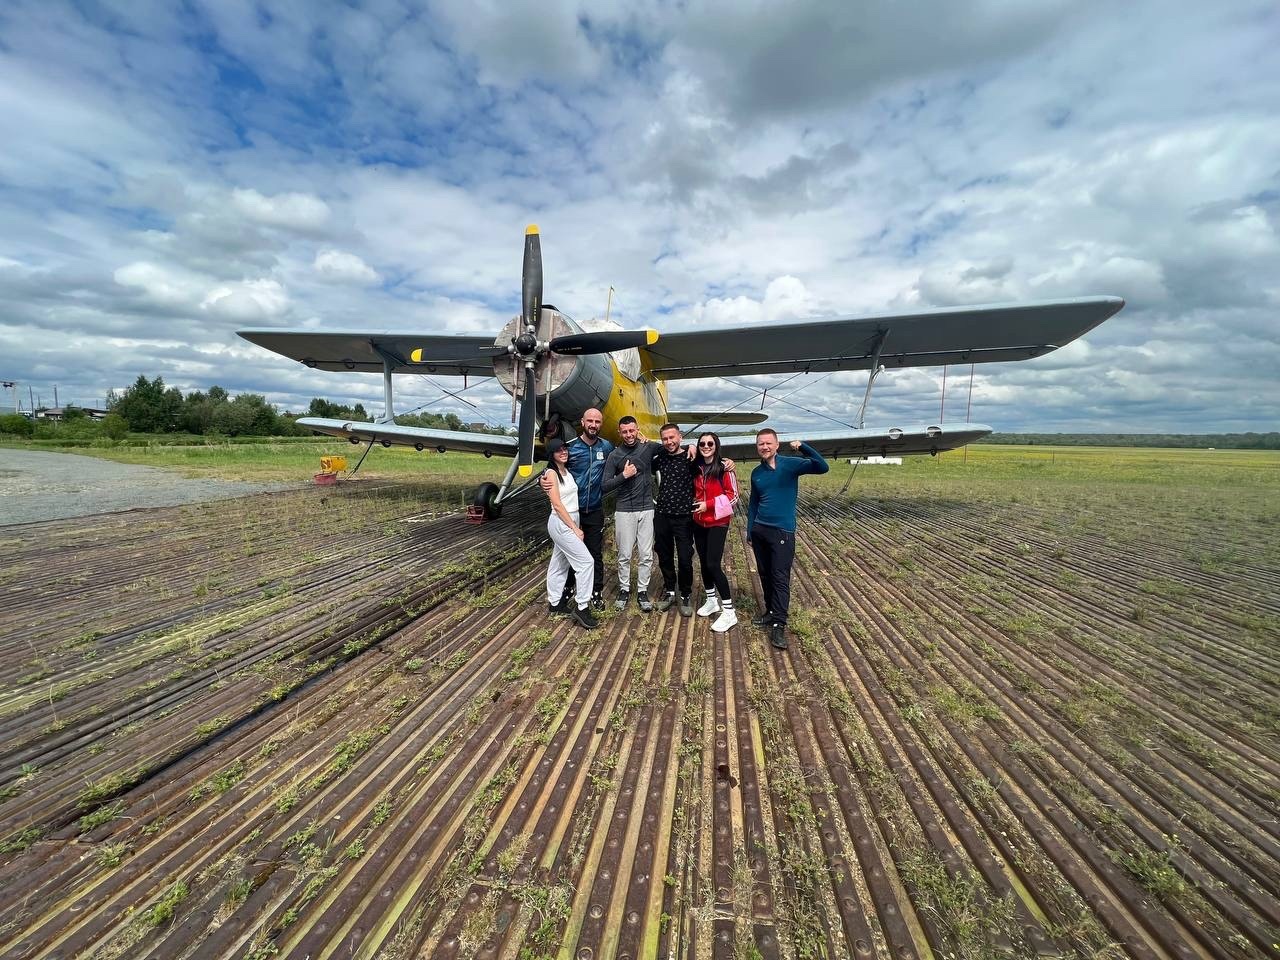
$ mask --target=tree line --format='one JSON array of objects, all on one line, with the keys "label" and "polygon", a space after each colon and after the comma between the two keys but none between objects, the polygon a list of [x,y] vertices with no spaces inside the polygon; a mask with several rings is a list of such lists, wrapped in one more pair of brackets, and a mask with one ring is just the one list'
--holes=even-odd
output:
[{"label": "tree line", "polygon": [[993,433],[978,442],[1009,445],[1104,446],[1221,449],[1280,449],[1280,432],[1245,433],[1188,434],[1077,434]]},{"label": "tree line", "polygon": [[[196,390],[184,395],[177,387],[166,387],[162,377],[149,378],[140,374],[135,383],[118,394],[113,390],[107,397],[108,416],[99,421],[91,421],[81,409],[66,407],[62,423],[31,419],[18,415],[0,416],[0,432],[39,439],[103,437],[118,441],[130,433],[163,434],[169,433],[227,437],[308,436],[312,431],[295,423],[300,416],[367,421],[371,419],[363,404],[345,405],[314,397],[305,413],[278,412],[261,394],[243,393],[234,396],[217,384],[204,391]],[[453,413],[423,413],[396,416],[398,424],[461,431],[474,429]],[[485,428],[477,432],[506,433],[502,428]]]}]

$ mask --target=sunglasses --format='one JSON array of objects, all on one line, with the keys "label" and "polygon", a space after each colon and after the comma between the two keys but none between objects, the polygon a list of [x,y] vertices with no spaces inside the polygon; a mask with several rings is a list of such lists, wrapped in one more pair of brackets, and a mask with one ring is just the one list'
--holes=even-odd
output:
[{"label": "sunglasses", "polygon": [[714,448],[714,441],[699,441],[697,445],[701,448]]}]

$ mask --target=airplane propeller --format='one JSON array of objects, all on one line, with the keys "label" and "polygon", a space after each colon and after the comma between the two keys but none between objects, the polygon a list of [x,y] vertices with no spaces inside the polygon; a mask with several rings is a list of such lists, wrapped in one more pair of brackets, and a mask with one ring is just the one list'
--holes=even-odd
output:
[{"label": "airplane propeller", "polygon": [[659,335],[657,331],[650,329],[636,331],[604,331],[565,335],[552,339],[548,345],[549,351],[563,355],[586,355],[608,353],[638,347],[649,346],[657,342]]},{"label": "airplane propeller", "polygon": [[[656,330],[586,332],[555,337],[548,341],[540,341],[538,337],[543,301],[543,273],[538,226],[530,224],[526,230],[522,274],[521,328],[508,345],[484,348],[484,352],[497,356],[504,354],[511,356],[513,364],[524,363],[523,393],[520,397],[518,471],[522,478],[532,474],[534,440],[536,429],[536,368],[539,361],[549,353],[571,356],[595,355],[651,345],[657,342],[659,335]],[[549,407],[549,381],[547,395]]]},{"label": "airplane propeller", "polygon": [[[513,382],[519,365],[524,365],[523,392],[513,383],[513,419],[517,419],[515,405],[519,404],[518,422],[519,426],[518,471],[522,478],[532,474],[534,437],[536,430],[536,373],[538,363],[550,353],[566,356],[595,355],[654,345],[660,334],[651,328],[637,331],[608,330],[568,334],[545,341],[538,340],[543,302],[543,275],[539,229],[531,223],[526,230],[522,270],[522,296],[520,326],[508,343],[478,348],[480,353],[495,358],[505,355],[511,358]],[[549,416],[552,369],[546,365],[547,381],[545,392]],[[424,351],[420,347],[409,354],[413,363],[425,362]]]},{"label": "airplane propeller", "polygon": [[536,414],[536,377],[533,362],[527,362],[525,366],[524,393],[521,402],[519,420],[519,472],[522,477],[528,477],[532,472],[534,437],[536,426],[535,420]]}]

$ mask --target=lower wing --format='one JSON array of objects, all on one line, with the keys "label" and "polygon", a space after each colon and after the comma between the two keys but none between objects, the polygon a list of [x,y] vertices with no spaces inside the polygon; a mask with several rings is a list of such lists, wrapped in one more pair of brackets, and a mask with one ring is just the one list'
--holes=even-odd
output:
[{"label": "lower wing", "polygon": [[[904,427],[851,429],[847,430],[788,434],[779,432],[780,453],[784,455],[790,452],[787,445],[794,439],[804,440],[825,457],[871,456],[894,456],[935,453],[956,449],[990,434],[993,428],[979,424],[965,424],[960,427],[946,427],[935,425],[911,425]],[[753,458],[756,454],[756,435],[721,437],[721,454],[736,460]]]},{"label": "lower wing", "polygon": [[514,456],[518,448],[518,440],[514,436],[455,431],[405,426],[389,422],[378,423],[307,417],[296,420],[299,426],[321,433],[350,440],[381,442],[384,446],[407,445],[419,450],[430,448],[441,452],[448,451],[479,452],[489,456],[496,454]]},{"label": "lower wing", "polygon": [[666,415],[669,421],[678,424],[687,432],[694,427],[712,424],[747,426],[764,423],[769,417],[768,413],[752,412],[680,411],[668,411]]}]

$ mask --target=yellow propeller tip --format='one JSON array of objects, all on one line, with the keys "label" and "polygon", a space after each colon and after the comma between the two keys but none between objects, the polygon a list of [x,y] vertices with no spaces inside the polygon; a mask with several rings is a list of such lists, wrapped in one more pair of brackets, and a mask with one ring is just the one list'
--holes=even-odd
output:
[{"label": "yellow propeller tip", "polygon": [[530,476],[532,472],[532,465],[521,465],[518,469],[519,477],[526,478]]},{"label": "yellow propeller tip", "polygon": [[526,229],[526,235],[539,235],[539,229],[536,224],[529,224]]},{"label": "yellow propeller tip", "polygon": [[659,339],[659,331],[652,329],[646,329],[646,345],[654,345]]},{"label": "yellow propeller tip", "polygon": [[411,361],[415,363],[421,363],[423,359],[423,350],[420,348],[416,348],[411,352],[410,357]]}]

